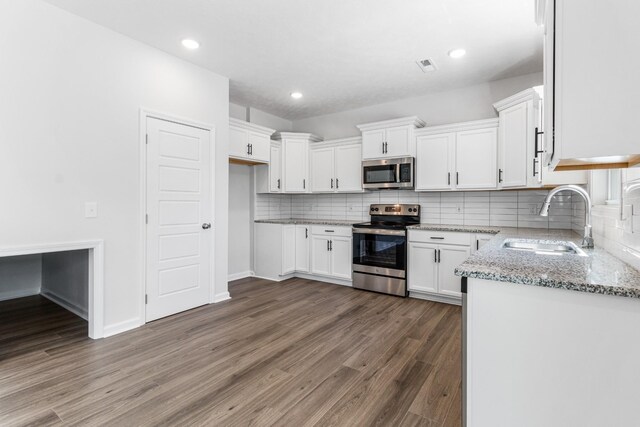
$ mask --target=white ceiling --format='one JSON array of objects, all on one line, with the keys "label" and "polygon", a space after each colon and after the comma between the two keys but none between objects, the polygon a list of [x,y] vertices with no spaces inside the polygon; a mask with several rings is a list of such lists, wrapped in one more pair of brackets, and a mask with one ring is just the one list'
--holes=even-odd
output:
[{"label": "white ceiling", "polygon": [[[45,0],[71,12],[230,78],[230,97],[232,102],[257,108],[291,120],[325,114],[543,70],[541,30],[534,24],[534,0]],[[425,75],[414,62],[430,57],[439,69]],[[179,42],[188,36],[201,42],[200,50],[186,51]],[[459,47],[465,48],[468,55],[458,60],[448,58],[447,51]],[[296,89],[305,94],[301,100],[292,100],[288,94]]]}]

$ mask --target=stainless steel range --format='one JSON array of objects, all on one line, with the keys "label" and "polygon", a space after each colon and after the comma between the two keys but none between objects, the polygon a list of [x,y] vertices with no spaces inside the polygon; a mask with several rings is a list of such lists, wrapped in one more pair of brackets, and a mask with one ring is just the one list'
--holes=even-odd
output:
[{"label": "stainless steel range", "polygon": [[371,222],[353,225],[353,287],[361,289],[406,297],[407,293],[406,276],[407,256],[407,226],[420,223],[420,205],[392,204],[373,204],[370,208]]}]

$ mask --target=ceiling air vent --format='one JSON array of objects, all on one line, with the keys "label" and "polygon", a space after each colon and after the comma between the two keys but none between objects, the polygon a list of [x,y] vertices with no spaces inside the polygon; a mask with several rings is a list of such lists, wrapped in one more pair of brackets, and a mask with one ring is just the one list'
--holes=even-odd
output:
[{"label": "ceiling air vent", "polygon": [[429,59],[422,59],[424,60],[420,60],[416,61],[416,62],[422,71],[426,73],[431,72],[436,70],[436,67],[434,63]]}]

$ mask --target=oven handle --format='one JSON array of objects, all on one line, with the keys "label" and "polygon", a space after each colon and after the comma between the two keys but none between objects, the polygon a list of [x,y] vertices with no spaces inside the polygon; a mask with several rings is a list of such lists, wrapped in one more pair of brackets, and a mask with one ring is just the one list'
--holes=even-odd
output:
[{"label": "oven handle", "polygon": [[376,229],[369,229],[357,228],[353,228],[353,234],[374,234],[379,235],[402,236],[406,236],[406,230],[398,230]]}]

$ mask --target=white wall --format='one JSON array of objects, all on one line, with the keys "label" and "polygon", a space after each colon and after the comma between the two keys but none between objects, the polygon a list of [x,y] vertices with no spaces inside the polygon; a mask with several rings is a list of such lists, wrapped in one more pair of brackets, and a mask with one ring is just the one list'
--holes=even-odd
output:
[{"label": "white wall", "polygon": [[[0,199],[6,208],[0,209],[0,243],[3,247],[101,238],[105,240],[105,332],[114,333],[143,323],[141,274],[143,266],[140,249],[139,132],[139,110],[143,107],[212,124],[216,127],[215,164],[215,293],[222,296],[227,292],[228,136],[228,79],[212,73],[37,0],[0,2],[0,95],[0,183]],[[98,219],[84,219],[84,201],[98,201]]]},{"label": "white wall", "polygon": [[252,243],[251,238],[251,233],[253,221],[252,216],[252,167],[243,165],[230,164],[229,169],[229,265],[228,272],[230,281],[231,280],[249,276],[251,272]]},{"label": "white wall", "polygon": [[236,119],[242,120],[246,120],[247,112],[247,108],[243,106],[237,104],[231,103],[229,103],[229,116]]},{"label": "white wall", "polygon": [[267,127],[274,129],[278,131],[293,131],[293,122],[268,113],[262,111],[254,108],[249,108],[249,112],[250,122],[259,125]]},{"label": "white wall", "polygon": [[293,130],[297,132],[310,132],[328,139],[340,138],[361,135],[355,125],[407,116],[417,116],[426,121],[428,126],[473,120],[498,117],[492,106],[494,102],[503,99],[520,91],[543,83],[542,72],[526,75],[453,90],[434,93],[428,95],[375,105],[333,114],[293,121]]},{"label": "white wall", "polygon": [[75,251],[67,251],[42,254],[42,282],[40,293],[87,320],[88,305],[89,263],[89,250],[77,250]]},{"label": "white wall", "polygon": [[35,255],[29,255],[0,258],[0,301],[32,295],[37,295],[40,291],[42,276],[42,257],[39,253]]}]

